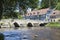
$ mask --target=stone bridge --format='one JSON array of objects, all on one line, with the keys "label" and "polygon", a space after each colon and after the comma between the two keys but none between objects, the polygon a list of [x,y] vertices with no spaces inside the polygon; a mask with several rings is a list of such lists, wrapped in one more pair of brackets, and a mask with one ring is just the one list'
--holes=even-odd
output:
[{"label": "stone bridge", "polygon": [[[5,20],[1,20],[0,23],[1,27],[15,27],[15,25],[21,26],[24,27],[28,27],[26,26],[34,27],[32,26],[36,27],[43,26],[49,22],[38,20],[25,20],[13,19],[14,20],[10,19],[3,19]],[[14,23],[15,23],[15,24],[14,25]]]}]

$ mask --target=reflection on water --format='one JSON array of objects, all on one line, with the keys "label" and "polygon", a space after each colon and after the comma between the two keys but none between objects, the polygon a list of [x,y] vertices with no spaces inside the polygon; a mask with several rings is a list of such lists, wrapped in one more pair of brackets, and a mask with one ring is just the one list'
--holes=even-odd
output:
[{"label": "reflection on water", "polygon": [[4,34],[5,38],[5,40],[60,40],[60,28],[59,30],[55,29],[48,28],[46,27],[37,27],[39,28],[35,27],[31,27],[33,28],[17,28],[19,29],[11,28],[4,28],[0,29],[0,31],[4,31],[2,33]]},{"label": "reflection on water", "polygon": [[40,29],[44,29],[44,27],[40,28],[41,27],[36,28],[38,27],[30,27],[32,28],[28,27],[22,27],[24,28],[21,27],[19,28],[0,28],[0,32],[8,31],[19,30],[31,30]]}]

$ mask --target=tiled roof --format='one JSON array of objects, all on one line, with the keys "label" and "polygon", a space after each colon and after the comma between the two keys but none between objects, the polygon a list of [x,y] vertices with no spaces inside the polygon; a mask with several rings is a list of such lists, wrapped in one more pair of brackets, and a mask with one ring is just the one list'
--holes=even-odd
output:
[{"label": "tiled roof", "polygon": [[37,10],[30,11],[32,12],[26,14],[26,16],[33,15],[41,15],[46,14],[46,12],[50,9],[48,8],[45,9]]},{"label": "tiled roof", "polygon": [[60,11],[58,10],[56,10],[52,12],[51,16],[55,16],[60,15]]}]

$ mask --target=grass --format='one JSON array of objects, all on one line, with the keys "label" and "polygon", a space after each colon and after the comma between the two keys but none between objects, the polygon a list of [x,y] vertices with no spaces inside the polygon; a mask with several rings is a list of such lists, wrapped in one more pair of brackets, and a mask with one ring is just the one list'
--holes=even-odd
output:
[{"label": "grass", "polygon": [[48,27],[59,28],[60,28],[60,23],[58,22],[51,22],[46,25]]}]

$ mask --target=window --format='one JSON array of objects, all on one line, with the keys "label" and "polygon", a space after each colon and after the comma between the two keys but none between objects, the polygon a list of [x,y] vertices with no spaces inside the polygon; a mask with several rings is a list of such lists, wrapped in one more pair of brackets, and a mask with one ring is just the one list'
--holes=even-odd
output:
[{"label": "window", "polygon": [[32,13],[35,14],[35,13],[36,12]]},{"label": "window", "polygon": [[29,14],[28,13],[28,15],[29,15]]},{"label": "window", "polygon": [[39,15],[39,12],[37,12],[37,15]]},{"label": "window", "polygon": [[56,18],[56,16],[50,16],[50,18]]},{"label": "window", "polygon": [[32,13],[29,14],[32,15]]},{"label": "window", "polygon": [[54,12],[53,14],[55,14]]}]

